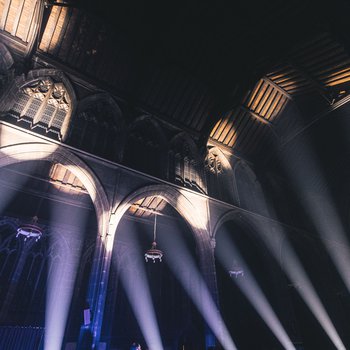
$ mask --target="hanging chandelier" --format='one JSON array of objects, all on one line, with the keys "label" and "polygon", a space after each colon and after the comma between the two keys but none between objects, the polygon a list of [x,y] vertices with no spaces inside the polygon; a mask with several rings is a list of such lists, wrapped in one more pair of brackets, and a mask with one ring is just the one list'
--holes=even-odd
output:
[{"label": "hanging chandelier", "polygon": [[23,224],[18,227],[17,230],[16,238],[20,237],[18,236],[23,236],[25,241],[30,238],[34,238],[36,243],[40,238],[41,238],[43,233],[40,227],[36,225],[38,218],[37,216],[34,216],[30,224]]},{"label": "hanging chandelier", "polygon": [[154,261],[152,262],[155,263],[158,259],[160,263],[161,262],[162,262],[163,253],[161,250],[157,249],[156,236],[156,230],[157,214],[155,214],[154,226],[153,239],[152,245],[150,249],[146,251],[144,255],[145,259],[146,263],[147,262],[150,260]]},{"label": "hanging chandelier", "polygon": [[228,272],[230,276],[230,277],[234,277],[237,278],[239,276],[244,276],[244,271],[242,267],[238,265],[238,264],[235,259],[231,268]]}]

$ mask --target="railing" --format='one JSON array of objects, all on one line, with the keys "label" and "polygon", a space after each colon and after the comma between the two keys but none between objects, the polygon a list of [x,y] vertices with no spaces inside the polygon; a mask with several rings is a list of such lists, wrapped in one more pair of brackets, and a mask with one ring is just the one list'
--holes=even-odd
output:
[{"label": "railing", "polygon": [[22,326],[0,326],[0,349],[5,350],[39,350],[43,349],[44,328],[40,327]]}]

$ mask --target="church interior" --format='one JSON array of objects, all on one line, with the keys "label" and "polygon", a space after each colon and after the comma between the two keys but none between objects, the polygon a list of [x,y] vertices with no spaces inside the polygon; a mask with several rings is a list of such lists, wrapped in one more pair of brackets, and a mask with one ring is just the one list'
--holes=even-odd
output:
[{"label": "church interior", "polygon": [[131,350],[133,342],[144,350],[341,350],[350,349],[350,123],[350,3],[345,0],[324,1],[298,0],[189,2],[61,0],[0,0],[0,350]]}]

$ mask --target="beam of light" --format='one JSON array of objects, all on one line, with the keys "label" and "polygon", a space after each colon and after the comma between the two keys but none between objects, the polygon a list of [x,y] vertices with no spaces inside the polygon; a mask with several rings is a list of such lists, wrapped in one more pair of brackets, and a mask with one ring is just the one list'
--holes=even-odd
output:
[{"label": "beam of light", "polygon": [[180,189],[181,196],[177,197],[177,202],[175,206],[187,222],[191,223],[192,226],[199,229],[207,230],[208,218],[208,199],[203,196],[199,196],[198,193],[192,193],[186,190]]},{"label": "beam of light", "polygon": [[218,309],[209,291],[207,286],[186,246],[179,236],[175,234],[168,234],[167,236],[159,235],[158,239],[165,254],[165,258],[170,268],[194,303],[208,325],[225,350],[233,350],[237,349],[225,325]]},{"label": "beam of light", "polygon": [[[350,261],[350,246],[344,228],[338,215],[324,179],[321,171],[315,159],[307,142],[300,141],[298,145],[302,150],[302,155],[294,154],[299,152],[293,152],[286,150],[286,155],[282,157],[285,166],[291,178],[291,182],[297,191],[301,196],[301,203],[311,218],[316,229],[319,233],[323,243],[336,267],[349,292],[350,292],[350,275],[349,271]],[[319,181],[316,187],[315,179]]]},{"label": "beam of light", "polygon": [[75,228],[74,232],[69,232],[67,229],[55,230],[49,240],[50,248],[51,251],[49,265],[49,274],[47,280],[47,293],[46,298],[45,323],[44,350],[61,350],[63,339],[71,301],[81,253],[82,245],[85,238],[82,236],[87,218],[85,214],[75,215],[69,214],[67,207],[64,213],[62,207],[58,208],[54,203],[51,212],[54,221],[62,223],[67,222],[67,215],[69,216],[71,225]]},{"label": "beam of light", "polygon": [[145,269],[145,261],[143,257],[143,252],[141,252],[137,244],[136,232],[131,228],[128,234],[128,238],[132,243],[132,247],[137,252],[130,257],[125,264],[121,261],[120,277],[136,319],[149,349],[156,350],[163,350],[162,342],[155,312]]},{"label": "beam of light", "polygon": [[[283,255],[284,265],[283,267],[290,280],[292,281],[294,285],[299,286],[296,289],[333,343],[338,350],[346,350],[346,349],[335,328],[324,307],[311,282],[305,272],[299,260],[294,251],[287,241],[284,239]],[[280,250],[281,237],[284,237],[283,232],[281,227],[274,226],[273,235],[271,232],[271,225],[260,223],[256,227],[256,231],[260,233],[271,252],[275,257],[277,261],[281,261]]]},{"label": "beam of light", "polygon": [[1,193],[0,210],[0,214],[7,210],[6,209],[9,203],[11,202],[12,198],[15,198],[18,194],[18,190],[20,190],[25,183],[27,179],[27,175],[30,175],[31,172],[25,174],[15,171],[13,171],[13,167],[9,168],[5,167],[0,169],[0,179],[1,177],[0,184]]},{"label": "beam of light", "polygon": [[273,310],[271,306],[263,293],[248,267],[245,263],[241,255],[236,248],[233,243],[229,238],[227,232],[223,232],[220,236],[223,241],[217,248],[216,252],[220,262],[224,267],[226,271],[230,270],[232,262],[232,256],[234,256],[243,268],[244,273],[244,277],[233,278],[237,285],[245,295],[250,302],[286,350],[296,350],[293,344]]},{"label": "beam of light", "polygon": [[[42,160],[47,159],[48,155],[53,154],[57,150],[59,146],[54,144],[25,143],[13,145],[13,140],[18,140],[18,130],[11,130],[17,127],[13,125],[9,126],[0,124],[0,162],[6,162],[6,158],[8,158],[10,163],[14,163],[16,159],[17,161],[34,160]],[[28,142],[28,139],[22,142]],[[42,147],[40,151],[40,146]]]}]

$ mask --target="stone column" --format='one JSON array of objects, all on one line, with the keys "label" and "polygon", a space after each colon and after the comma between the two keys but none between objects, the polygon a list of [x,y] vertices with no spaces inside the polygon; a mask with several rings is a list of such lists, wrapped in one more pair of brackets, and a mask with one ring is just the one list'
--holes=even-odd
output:
[{"label": "stone column", "polygon": [[[214,257],[216,243],[215,238],[208,238],[205,242],[208,244],[203,245],[199,251],[200,266],[203,277],[205,282],[207,286],[213,300],[219,311],[219,300],[218,296],[217,283],[215,263],[215,255]],[[216,346],[216,337],[210,328],[206,323],[205,328],[205,344],[206,350]]]}]

